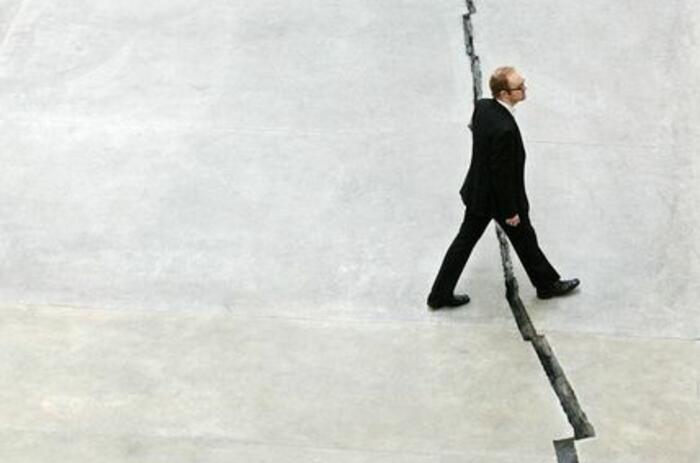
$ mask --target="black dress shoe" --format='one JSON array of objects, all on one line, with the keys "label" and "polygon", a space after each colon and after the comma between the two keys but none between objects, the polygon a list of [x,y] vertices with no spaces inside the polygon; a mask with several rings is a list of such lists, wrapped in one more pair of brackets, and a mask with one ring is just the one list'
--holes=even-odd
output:
[{"label": "black dress shoe", "polygon": [[429,296],[427,302],[428,306],[433,310],[437,310],[444,307],[456,307],[467,304],[470,300],[469,296],[465,294],[461,295],[453,295],[446,297],[439,297]]},{"label": "black dress shoe", "polygon": [[537,297],[541,299],[548,299],[550,298],[564,295],[574,290],[581,282],[576,278],[569,280],[558,280],[548,287],[544,288],[537,288]]}]

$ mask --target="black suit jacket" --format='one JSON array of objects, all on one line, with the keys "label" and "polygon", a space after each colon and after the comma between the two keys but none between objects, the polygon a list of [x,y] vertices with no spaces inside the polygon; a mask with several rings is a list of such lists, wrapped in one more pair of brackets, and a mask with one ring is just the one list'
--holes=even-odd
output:
[{"label": "black suit jacket", "polygon": [[470,124],[473,136],[472,156],[468,173],[460,193],[468,212],[476,215],[494,217],[502,219],[513,217],[516,213],[525,218],[529,211],[529,205],[525,190],[524,177],[525,151],[519,129],[511,113],[495,99],[481,99],[476,103]]}]

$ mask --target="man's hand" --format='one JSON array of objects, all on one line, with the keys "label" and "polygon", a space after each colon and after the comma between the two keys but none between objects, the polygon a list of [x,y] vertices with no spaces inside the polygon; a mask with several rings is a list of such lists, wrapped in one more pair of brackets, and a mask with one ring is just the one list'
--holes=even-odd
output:
[{"label": "man's hand", "polygon": [[507,224],[514,227],[519,225],[520,221],[519,214],[517,214],[512,217],[505,220],[506,224]]}]

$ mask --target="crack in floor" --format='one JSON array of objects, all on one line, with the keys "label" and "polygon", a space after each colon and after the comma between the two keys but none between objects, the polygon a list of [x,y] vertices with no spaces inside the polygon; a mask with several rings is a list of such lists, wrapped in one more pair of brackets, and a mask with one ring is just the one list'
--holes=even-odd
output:
[{"label": "crack in floor", "polygon": [[[513,265],[506,236],[500,226],[496,224],[496,232],[500,250],[506,288],[506,297],[519,330],[524,340],[531,343],[549,380],[551,385],[574,432],[573,438],[562,439],[553,441],[558,463],[579,463],[575,444],[576,440],[595,437],[595,430],[582,409],[573,389],[566,376],[555,354],[544,335],[538,334],[519,295],[518,284],[513,271]],[[473,97],[474,103],[482,97],[482,76],[479,58],[475,51],[474,42],[474,32],[471,17],[477,11],[473,0],[465,0],[468,12],[463,15],[463,22],[466,53],[470,59],[473,89]]]}]

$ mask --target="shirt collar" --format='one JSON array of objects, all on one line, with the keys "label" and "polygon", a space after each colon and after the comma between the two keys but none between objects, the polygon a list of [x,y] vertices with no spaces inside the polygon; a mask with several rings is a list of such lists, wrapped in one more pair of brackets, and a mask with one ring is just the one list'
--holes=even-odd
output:
[{"label": "shirt collar", "polygon": [[515,107],[499,99],[496,99],[496,101],[506,108],[511,114],[511,115],[515,116]]}]

